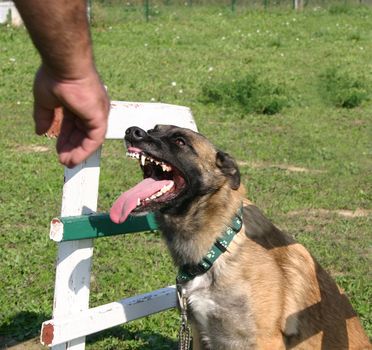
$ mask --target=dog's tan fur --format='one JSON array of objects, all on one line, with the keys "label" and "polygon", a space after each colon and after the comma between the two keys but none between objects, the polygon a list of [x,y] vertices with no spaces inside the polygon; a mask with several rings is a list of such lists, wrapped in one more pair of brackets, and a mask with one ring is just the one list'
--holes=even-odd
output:
[{"label": "dog's tan fur", "polygon": [[[243,226],[230,245],[227,251],[217,260],[209,271],[184,284],[194,333],[194,349],[229,350],[246,350],[250,349],[269,350],[291,349],[312,350],[372,349],[371,345],[351,305],[343,292],[303,246],[271,224],[245,196],[244,186],[236,186],[238,168],[229,155],[227,165],[216,149],[205,137],[185,129],[176,128],[191,144],[196,154],[179,151],[183,162],[197,167],[200,171],[202,184],[212,191],[195,196],[185,210],[177,214],[165,212],[158,214],[158,221],[176,265],[197,264],[229,224],[243,202]],[[163,134],[174,132],[174,127],[163,126],[159,129]]]}]

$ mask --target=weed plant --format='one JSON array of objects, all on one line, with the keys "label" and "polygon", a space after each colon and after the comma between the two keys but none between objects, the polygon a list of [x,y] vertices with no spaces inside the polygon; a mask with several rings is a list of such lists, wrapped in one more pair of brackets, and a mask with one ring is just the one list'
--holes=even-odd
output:
[{"label": "weed plant", "polygon": [[324,73],[320,75],[321,90],[326,101],[337,107],[348,108],[354,108],[360,106],[364,101],[368,100],[369,96],[366,83],[365,83],[364,79],[359,76],[354,76],[348,72],[337,67],[328,67]]},{"label": "weed plant", "polygon": [[257,74],[248,74],[241,78],[230,80],[210,81],[202,87],[202,94],[205,101],[228,107],[233,107],[241,108],[246,113],[254,113],[272,115],[280,112],[288,103],[288,99],[285,94],[283,87],[269,82],[268,80],[259,79]]}]

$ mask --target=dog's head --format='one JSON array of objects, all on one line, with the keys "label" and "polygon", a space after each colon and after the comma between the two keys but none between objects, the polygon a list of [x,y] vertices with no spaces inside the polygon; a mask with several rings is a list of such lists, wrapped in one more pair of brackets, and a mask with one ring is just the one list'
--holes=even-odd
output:
[{"label": "dog's head", "polygon": [[124,222],[130,213],[141,213],[149,211],[160,211],[164,213],[179,213],[186,209],[194,199],[217,191],[226,185],[233,190],[237,190],[240,185],[240,174],[235,161],[227,154],[218,150],[202,135],[188,129],[165,125],[158,125],[153,129],[145,131],[137,127],[126,129],[125,141],[129,157],[138,159],[145,179],[131,189],[121,195],[114,204],[110,213],[111,219],[117,223]]}]

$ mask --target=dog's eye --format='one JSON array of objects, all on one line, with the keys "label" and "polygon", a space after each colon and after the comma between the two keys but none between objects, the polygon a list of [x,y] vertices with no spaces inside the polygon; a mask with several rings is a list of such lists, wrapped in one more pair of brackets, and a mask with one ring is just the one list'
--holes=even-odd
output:
[{"label": "dog's eye", "polygon": [[179,146],[185,146],[186,143],[184,139],[180,137],[178,137],[174,139],[174,143],[175,143]]}]

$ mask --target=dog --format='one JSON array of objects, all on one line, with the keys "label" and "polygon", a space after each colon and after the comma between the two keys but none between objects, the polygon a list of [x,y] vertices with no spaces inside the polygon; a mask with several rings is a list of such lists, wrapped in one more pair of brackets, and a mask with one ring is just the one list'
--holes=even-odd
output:
[{"label": "dog", "polygon": [[139,215],[150,211],[155,213],[159,228],[163,235],[175,264],[180,270],[177,280],[179,288],[185,300],[193,335],[193,349],[214,350],[241,350],[258,349],[269,350],[292,349],[313,350],[372,349],[370,342],[345,294],[304,247],[272,224],[245,196],[245,192],[240,180],[240,173],[236,162],[230,155],[217,149],[205,136],[187,129],[166,125],[159,125],[147,132],[137,127],[127,129],[125,139],[129,157],[139,160],[144,176],[144,180],[118,198],[111,208],[110,217],[116,224],[125,221],[129,214]]}]

